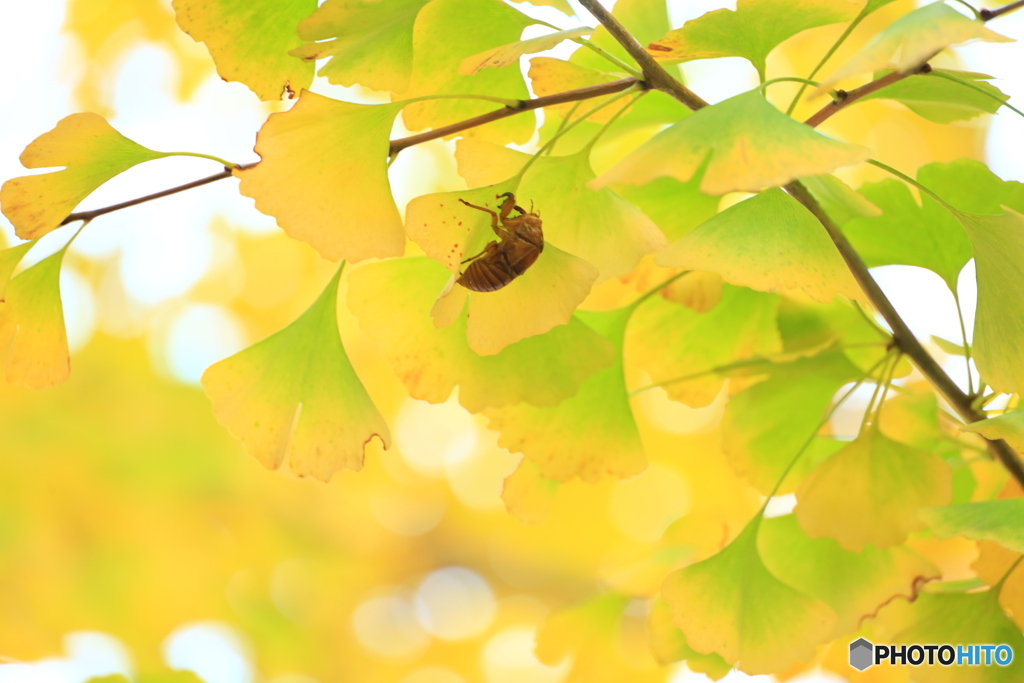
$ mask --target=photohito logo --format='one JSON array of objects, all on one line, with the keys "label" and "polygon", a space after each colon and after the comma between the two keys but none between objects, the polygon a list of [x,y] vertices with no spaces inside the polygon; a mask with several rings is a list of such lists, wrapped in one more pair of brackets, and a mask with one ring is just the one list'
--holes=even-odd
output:
[{"label": "photohito logo", "polygon": [[890,645],[876,645],[863,638],[859,638],[850,644],[849,653],[849,664],[860,672],[872,666],[887,663],[892,666],[899,665],[919,666],[924,665],[957,666],[1008,666],[1013,660],[1013,649],[1006,644],[938,645],[934,644]]}]

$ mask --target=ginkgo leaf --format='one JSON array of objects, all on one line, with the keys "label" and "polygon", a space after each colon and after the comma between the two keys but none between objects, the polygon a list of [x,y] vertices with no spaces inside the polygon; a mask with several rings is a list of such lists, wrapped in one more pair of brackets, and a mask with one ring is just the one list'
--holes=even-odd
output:
[{"label": "ginkgo leaf", "polygon": [[526,524],[540,524],[547,519],[560,486],[558,481],[542,477],[537,466],[532,462],[524,458],[512,473],[504,479],[501,497],[509,514]]},{"label": "ginkgo leaf", "polygon": [[304,41],[313,41],[294,48],[289,54],[311,63],[323,59],[329,60],[319,69],[318,75],[325,77],[332,83],[347,86],[359,84],[371,89],[402,92],[408,87],[413,58],[413,27],[419,12],[430,0],[390,0],[383,2],[372,0],[328,0],[298,24],[298,36]]},{"label": "ginkgo leaf", "polygon": [[57,385],[66,381],[70,374],[70,359],[60,291],[60,269],[67,246],[14,277],[8,285],[5,300],[0,303],[0,353],[6,353],[5,376],[7,382],[35,389]]},{"label": "ginkgo leaf", "polygon": [[769,673],[784,669],[795,661],[806,661],[813,656],[816,645],[830,639],[836,622],[836,613],[824,603],[792,588],[772,575],[763,562],[757,547],[759,518],[749,523],[736,539],[714,556],[670,574],[662,587],[662,597],[671,605],[673,623],[681,629],[691,648],[705,654],[715,653],[747,674]]},{"label": "ginkgo leaf", "polygon": [[1014,411],[961,426],[961,431],[977,433],[989,439],[1003,439],[1016,450],[1024,452],[1024,411]]},{"label": "ginkgo leaf", "polygon": [[0,250],[0,303],[4,302],[8,284],[15,269],[29,249],[33,246],[35,242],[31,241]]},{"label": "ginkgo leaf", "polygon": [[292,110],[271,115],[258,134],[256,148],[262,161],[253,168],[235,172],[241,180],[239,191],[255,200],[257,209],[276,218],[279,226],[290,236],[310,244],[326,259],[355,261],[401,255],[405,244],[401,220],[388,184],[387,165],[390,132],[401,105],[365,105],[343,102],[305,91]]},{"label": "ginkgo leaf", "polygon": [[834,540],[827,538],[812,539],[804,533],[794,514],[763,520],[758,539],[758,549],[768,570],[782,581],[829,605],[838,615],[832,636],[836,637],[855,631],[862,619],[873,614],[881,605],[898,596],[914,599],[921,584],[940,577],[942,573],[933,563],[908,548],[899,546],[883,550],[868,545],[860,554],[844,549]]},{"label": "ginkgo leaf", "polygon": [[[997,645],[1005,644],[1012,648],[1013,661],[1005,666],[992,665],[988,666],[942,666],[937,661],[930,666],[927,661],[914,668],[914,679],[923,683],[1007,683],[1019,681],[1024,677],[1024,661],[1015,654],[1024,651],[1024,638],[1021,631],[1005,613],[999,603],[999,589],[991,589],[973,593],[924,593],[906,608],[905,618],[908,625],[892,636],[892,642],[899,644],[919,644],[930,643],[960,645],[990,644]],[[983,654],[979,652],[979,659],[983,659]]]},{"label": "ginkgo leaf", "polygon": [[483,69],[504,67],[516,62],[524,55],[548,50],[553,48],[565,40],[573,40],[593,33],[594,29],[587,27],[580,27],[547,34],[486,50],[478,54],[467,57],[462,62],[459,68],[459,75],[474,75]]},{"label": "ginkgo leaf", "polygon": [[532,5],[543,6],[548,6],[557,9],[570,16],[576,15],[575,12],[569,4],[567,0],[512,0],[512,2],[520,3],[525,1]]},{"label": "ginkgo leaf", "polygon": [[616,353],[613,346],[575,317],[544,334],[533,336],[506,347],[496,355],[480,356],[469,348],[466,337],[467,319],[461,307],[452,326],[436,328],[430,316],[430,307],[448,277],[444,268],[429,258],[404,258],[368,264],[355,269],[349,275],[348,305],[360,321],[362,329],[378,344],[412,397],[434,403],[445,402],[454,387],[459,386],[459,402],[471,412],[527,401],[536,405],[553,406],[575,393],[582,380],[613,363]]},{"label": "ginkgo leaf", "polygon": [[655,599],[652,604],[648,622],[648,628],[651,651],[660,664],[664,665],[684,660],[688,669],[696,673],[704,673],[711,681],[717,681],[726,676],[734,668],[717,654],[701,654],[690,647],[683,633],[672,621],[671,607],[663,599]]},{"label": "ginkgo leaf", "polygon": [[647,50],[657,60],[672,63],[700,59],[723,57],[743,57],[751,62],[763,77],[768,54],[781,43],[800,32],[820,26],[852,20],[860,9],[856,4],[843,0],[738,0],[735,10],[727,9],[715,10],[685,23],[682,27],[669,32],[665,37],[649,44]]},{"label": "ginkgo leaf", "polygon": [[882,211],[861,194],[855,191],[834,175],[824,175],[806,177],[801,181],[819,203],[824,211],[839,225],[843,225],[854,218],[859,217],[876,217],[881,215]]},{"label": "ginkgo leaf", "polygon": [[703,170],[699,189],[706,194],[721,195],[735,191],[755,192],[785,184],[797,178],[830,173],[838,167],[859,163],[869,156],[869,150],[829,138],[790,118],[771,105],[755,90],[735,96],[712,106],[703,108],[652,138],[594,181],[593,186],[597,188],[614,183],[641,185],[665,175],[686,182]]},{"label": "ginkgo leaf", "polygon": [[0,190],[0,201],[4,214],[14,226],[19,237],[26,240],[38,238],[57,228],[79,203],[95,190],[112,178],[140,163],[166,157],[170,155],[145,148],[120,134],[100,115],[88,113],[79,113],[63,118],[54,129],[40,136],[27,146],[20,158],[21,164],[30,169],[64,166],[64,170],[7,180]]},{"label": "ginkgo leaf", "polygon": [[880,548],[887,548],[902,543],[909,534],[924,527],[917,515],[920,508],[948,504],[952,494],[952,476],[949,466],[937,455],[893,441],[872,426],[812,471],[798,487],[795,514],[805,532],[813,538],[832,537],[844,548],[859,553],[868,542]]},{"label": "ginkgo leaf", "polygon": [[217,67],[218,73],[224,80],[242,82],[262,100],[277,100],[284,96],[291,97],[312,84],[314,67],[288,54],[302,43],[296,32],[299,22],[317,9],[317,0],[172,0],[179,26],[196,41],[205,43]]},{"label": "ginkgo leaf", "polygon": [[1024,393],[1024,365],[1020,360],[1020,341],[1024,336],[1024,311],[1020,304],[1024,299],[1024,215],[1004,206],[1006,213],[998,215],[983,215],[957,212],[956,217],[966,232],[972,246],[975,260],[978,295],[972,348],[974,360],[981,376],[994,390],[1005,393]]},{"label": "ginkgo leaf", "polygon": [[[512,99],[526,99],[528,94],[522,75],[518,68],[486,69],[472,76],[458,74],[464,59],[490,49],[518,41],[524,28],[535,22],[499,0],[432,0],[419,12],[413,34],[414,57],[410,87],[403,97],[408,99],[431,95],[477,94]],[[405,125],[412,130],[437,127],[494,110],[497,106],[492,102],[469,99],[438,99],[409,105],[402,114]],[[466,131],[463,135],[485,138],[501,144],[508,142],[525,143],[533,134],[536,116],[528,112]]]},{"label": "ginkgo leaf", "polygon": [[967,348],[961,343],[957,343],[952,341],[935,335],[931,335],[931,341],[946,354],[963,357],[967,355]]},{"label": "ginkgo leaf", "polygon": [[[542,218],[545,240],[597,267],[600,273],[598,281],[622,276],[632,271],[643,256],[663,249],[667,243],[661,231],[643,212],[608,188],[595,191],[586,186],[595,177],[590,164],[590,149],[585,149],[566,156],[541,156],[533,163],[520,181],[516,193],[519,204],[533,207]],[[472,184],[489,184],[506,177],[522,168],[533,156],[478,140],[460,140],[456,153],[461,175]]]},{"label": "ginkgo leaf", "polygon": [[861,74],[882,71],[894,60],[899,73],[908,73],[948,47],[974,40],[982,40],[990,42],[1011,42],[1013,41],[987,28],[981,19],[970,19],[942,2],[935,2],[914,10],[899,18],[878,35],[863,49],[822,83],[820,90],[830,87],[840,80]]},{"label": "ginkgo leaf", "polygon": [[[906,78],[865,96],[860,99],[888,99],[899,101],[912,111],[926,119],[940,124],[944,124],[971,119],[983,113],[994,113],[1001,107],[999,100],[1006,101],[1010,97],[988,82],[993,77],[978,73],[933,69],[932,73],[946,73],[969,83],[982,90],[983,92],[946,78],[925,75]],[[876,74],[876,79],[892,72],[887,71]]]},{"label": "ginkgo leaf", "polygon": [[663,299],[677,303],[690,309],[697,313],[706,313],[715,309],[722,300],[724,290],[727,286],[719,275],[712,273],[696,271],[681,273],[679,278],[662,289],[660,293]]},{"label": "ginkgo leaf", "polygon": [[365,446],[375,435],[387,449],[391,443],[389,430],[349,362],[338,332],[336,304],[341,271],[340,267],[318,299],[292,324],[255,345],[209,367],[203,375],[202,382],[219,422],[244,443],[248,451],[268,469],[278,469],[286,459],[295,474],[327,481],[340,469],[359,470],[363,463]]},{"label": "ginkgo leaf", "polygon": [[[664,35],[671,27],[667,4],[658,0],[616,0],[612,9],[612,14],[641,45]],[[599,26],[591,40],[594,45],[617,57],[627,64],[636,62],[604,26]],[[622,71],[610,64],[604,57],[589,49],[579,49],[569,59],[574,63],[591,69]]]},{"label": "ginkgo leaf", "polygon": [[898,442],[926,450],[936,449],[947,437],[940,427],[938,417],[939,408],[936,395],[932,393],[904,394],[887,399],[882,409],[882,417],[879,421],[879,427],[884,435]]},{"label": "ginkgo leaf", "polygon": [[[482,355],[495,355],[508,345],[567,323],[578,305],[586,298],[599,273],[593,265],[560,249],[546,238],[543,251],[533,265],[503,288],[490,292],[468,292],[468,322],[466,332],[470,348]],[[465,205],[460,200],[480,206],[494,205],[497,195],[516,190],[517,179],[513,178],[502,183],[466,191],[425,195],[411,200],[406,211],[406,232],[426,253],[456,274],[461,273],[465,259],[483,251],[487,242],[498,239],[491,227],[492,217],[485,212]],[[455,285],[452,291],[457,291],[462,285]]]},{"label": "ginkgo leaf", "polygon": [[766,292],[799,290],[818,301],[828,304],[837,294],[852,299],[863,298],[861,291],[834,244],[814,216],[794,199],[780,189],[770,189],[728,208],[688,233],[657,256],[656,263],[661,266],[713,272],[721,275],[726,282]]},{"label": "ginkgo leaf", "polygon": [[599,596],[561,610],[550,613],[537,631],[535,653],[539,661],[549,666],[556,666],[562,663],[568,656],[572,656],[572,672],[568,680],[573,683],[602,680],[619,680],[628,671],[614,672],[608,668],[621,666],[613,645],[618,641],[617,632],[621,625],[623,613],[629,602],[627,597],[613,593]]},{"label": "ginkgo leaf", "polygon": [[653,296],[637,308],[627,332],[627,353],[650,375],[652,383],[662,385],[669,397],[693,407],[702,407],[711,403],[719,393],[724,379],[715,369],[743,359],[775,353],[782,349],[775,321],[779,301],[777,296],[759,293],[749,289],[725,285],[722,289],[722,300],[705,314]]},{"label": "ginkgo leaf", "polygon": [[[540,476],[564,482],[578,476],[586,482],[596,482],[605,475],[623,479],[638,474],[646,468],[646,458],[626,390],[621,355],[617,362],[589,377],[581,384],[576,394],[553,407],[538,407],[523,403],[502,408],[489,408],[482,412],[489,420],[489,428],[500,432],[498,445],[514,452],[520,452],[537,465]],[[607,312],[581,312],[576,315],[607,339],[621,353],[624,334],[630,308]]]},{"label": "ginkgo leaf", "polygon": [[978,542],[978,557],[970,566],[975,573],[978,581],[983,585],[993,586],[1002,582],[999,601],[1004,610],[1019,627],[1024,619],[1024,571],[1018,571],[1021,555],[995,542],[982,540]]},{"label": "ginkgo leaf", "polygon": [[[602,84],[618,80],[619,76],[595,69],[588,68],[565,60],[548,57],[535,57],[530,60],[529,76],[533,90],[538,97],[548,96],[571,90]],[[574,103],[565,103],[546,108],[545,112],[552,112],[563,120],[573,108]],[[614,107],[608,107],[595,113],[589,120],[601,124],[607,122],[615,113]],[[613,95],[607,95],[597,98],[593,98],[587,101],[587,107],[594,107]]]},{"label": "ginkgo leaf", "polygon": [[[770,368],[767,379],[734,395],[726,407],[721,428],[723,449],[737,473],[748,478],[753,486],[765,494],[771,491],[787,466],[806,441],[812,437],[833,397],[841,386],[861,375],[861,371],[840,352],[832,351]],[[805,466],[801,462],[780,489],[780,493],[792,491]]]},{"label": "ginkgo leaf", "polygon": [[685,183],[669,177],[661,177],[641,186],[615,185],[616,191],[640,209],[655,222],[669,241],[675,241],[717,213],[720,198],[702,193],[699,188],[700,180],[697,176]]},{"label": "ginkgo leaf", "polygon": [[1005,499],[975,502],[941,507],[927,508],[920,511],[920,517],[936,535],[942,538],[961,536],[975,540],[986,540],[995,542],[1010,550],[1019,553],[1024,553],[1024,498]]}]

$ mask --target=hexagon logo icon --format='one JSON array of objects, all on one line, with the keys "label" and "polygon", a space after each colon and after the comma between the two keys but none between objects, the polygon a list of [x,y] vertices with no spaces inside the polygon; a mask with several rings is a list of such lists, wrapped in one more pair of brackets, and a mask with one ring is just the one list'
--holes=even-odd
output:
[{"label": "hexagon logo icon", "polygon": [[863,671],[873,665],[873,644],[864,638],[860,638],[850,644],[849,653],[849,662],[851,666],[859,671]]}]

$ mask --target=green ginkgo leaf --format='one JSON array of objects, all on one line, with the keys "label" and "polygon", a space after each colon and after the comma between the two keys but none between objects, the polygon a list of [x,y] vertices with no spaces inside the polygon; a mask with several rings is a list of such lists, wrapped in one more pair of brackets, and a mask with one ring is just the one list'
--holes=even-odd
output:
[{"label": "green ginkgo leaf", "polygon": [[195,40],[206,44],[222,78],[228,81],[238,81],[250,88],[262,100],[277,100],[284,96],[292,97],[312,83],[314,67],[288,54],[303,43],[295,31],[299,22],[317,9],[317,0],[173,0],[178,25]]},{"label": "green ginkgo leaf", "polygon": [[[642,46],[664,35],[671,27],[667,3],[660,0],[616,0],[612,9],[612,14],[629,32]],[[595,45],[619,58],[627,64],[635,64],[634,60],[616,39],[604,26],[599,26],[591,40]],[[604,57],[589,49],[579,49],[569,58],[573,63],[593,69],[618,72],[620,76],[625,75],[622,70],[611,65]]]},{"label": "green ginkgo leaf", "polygon": [[710,195],[722,195],[733,191],[756,192],[785,184],[797,178],[831,173],[838,167],[856,164],[868,158],[869,150],[829,138],[790,118],[770,105],[757,90],[735,96],[712,106],[703,108],[652,138],[594,181],[593,186],[598,188],[615,183],[641,185],[663,176],[670,176],[686,183],[703,169],[699,190]]},{"label": "green ginkgo leaf", "polygon": [[834,175],[823,175],[804,178],[802,182],[833,221],[842,226],[855,217],[876,217],[882,214],[881,210],[861,194],[855,191]]},{"label": "green ginkgo leaf", "polygon": [[987,28],[982,20],[969,18],[939,1],[913,10],[890,25],[855,56],[831,75],[822,85],[819,91],[829,87],[843,79],[862,74],[881,71],[894,61],[899,72],[908,73],[948,47],[974,40],[982,40],[992,42],[1013,42],[1007,38]]},{"label": "green ginkgo leaf", "polygon": [[942,507],[927,508],[920,511],[920,517],[935,534],[942,538],[961,536],[974,540],[984,540],[996,542],[1002,546],[1017,553],[1024,553],[1024,498],[1011,498],[959,504]]},{"label": "green ginkgo leaf", "polygon": [[961,426],[961,431],[977,433],[989,439],[1005,439],[1015,450],[1024,451],[1024,411],[1014,411]]},{"label": "green ginkgo leaf", "polygon": [[546,520],[553,506],[556,495],[560,487],[560,482],[541,476],[536,464],[525,458],[520,461],[516,469],[504,479],[501,497],[508,513],[526,524],[541,524]]},{"label": "green ginkgo leaf", "polygon": [[701,407],[710,404],[718,394],[724,381],[723,374],[712,370],[753,356],[773,354],[782,350],[775,320],[780,298],[744,288],[724,285],[720,302],[708,312],[700,313],[659,297],[652,297],[638,307],[627,331],[627,353],[651,376],[651,382],[663,386],[669,397],[693,407]]},{"label": "green ginkgo leaf", "polygon": [[813,538],[831,537],[845,549],[860,552],[869,542],[879,548],[887,548],[902,543],[909,534],[924,528],[917,515],[921,508],[949,504],[952,494],[952,476],[949,466],[938,455],[893,441],[873,426],[813,470],[798,487],[795,514],[805,532]]},{"label": "green ginkgo leaf", "polygon": [[[922,665],[914,667],[914,680],[923,683],[1016,683],[1024,678],[1024,660],[1017,655],[1024,650],[1024,636],[999,604],[999,588],[972,593],[924,593],[904,608],[901,617],[906,626],[892,635],[892,642],[896,644],[932,644],[971,645],[986,644],[1011,646],[1014,660],[1005,666],[996,665],[994,659],[990,666],[943,666],[936,661],[932,666],[925,661]],[[979,652],[978,665],[984,661],[984,654]]]},{"label": "green ginkgo leaf", "polygon": [[486,50],[478,54],[469,56],[462,61],[459,68],[459,74],[464,76],[473,75],[484,69],[491,68],[499,68],[518,62],[519,58],[525,55],[552,49],[564,40],[574,40],[593,33],[594,29],[587,27],[580,27],[542,35],[532,38],[515,42]]},{"label": "green ginkgo leaf", "polygon": [[[466,332],[470,348],[482,355],[495,355],[508,345],[567,323],[578,305],[586,298],[599,273],[593,265],[559,248],[546,235],[543,251],[527,271],[499,290],[488,292],[471,292],[453,283],[440,303],[450,309],[446,320],[435,316],[435,321],[442,327],[457,318],[467,297],[469,310]],[[463,261],[481,252],[489,241],[499,239],[491,227],[492,217],[485,212],[465,205],[462,200],[478,206],[496,206],[497,195],[517,190],[517,178],[501,183],[471,190],[419,196],[409,203],[406,212],[406,233],[428,255],[443,264],[456,278],[464,269]]]},{"label": "green ginkgo leaf", "polygon": [[8,284],[15,269],[29,249],[33,246],[35,242],[31,241],[0,250],[0,303],[4,302]]},{"label": "green ginkgo leaf", "polygon": [[[993,77],[977,73],[934,69],[933,74],[945,73],[972,84],[975,89],[938,75],[907,77],[860,99],[888,99],[900,102],[912,111],[926,119],[940,124],[944,124],[971,119],[983,113],[995,113],[1000,107],[1000,100],[1006,101],[1010,97],[988,82]],[[892,72],[885,71],[877,74],[876,79]]]},{"label": "green ginkgo leaf", "polygon": [[522,403],[502,408],[490,408],[483,411],[489,420],[489,428],[500,432],[499,446],[524,455],[526,459],[537,465],[540,476],[564,482],[577,476],[588,482],[595,482],[605,476],[625,478],[638,474],[646,468],[646,458],[626,390],[621,353],[625,329],[631,310],[626,308],[608,312],[581,312],[576,315],[613,344],[620,355],[615,363],[584,380],[576,394],[552,407],[540,407]]},{"label": "green ginkgo leaf", "polygon": [[836,637],[855,631],[863,618],[874,613],[880,606],[898,596],[914,599],[920,584],[939,578],[942,573],[932,562],[903,546],[881,550],[868,544],[860,554],[844,549],[834,540],[827,538],[812,539],[804,533],[794,515],[763,520],[758,539],[758,548],[766,566],[772,574],[784,582],[829,605],[838,615],[832,636]]},{"label": "green ginkgo leaf", "polygon": [[60,290],[60,272],[62,262],[66,247],[20,273],[8,283],[5,300],[0,301],[0,354],[6,353],[5,376],[7,382],[34,388],[54,386],[65,382],[70,374],[70,360]]},{"label": "green ginkgo leaf", "polygon": [[981,376],[994,390],[1005,393],[1024,393],[1024,365],[1021,361],[1021,340],[1024,336],[1024,309],[1020,305],[1024,298],[1024,215],[1004,206],[1006,213],[996,215],[984,215],[956,212],[956,218],[967,233],[974,251],[978,292],[972,349],[974,359]]},{"label": "green ginkgo leaf", "polygon": [[[535,405],[553,406],[575,393],[583,380],[613,363],[616,353],[613,346],[575,317],[544,334],[533,336],[506,347],[495,355],[481,356],[470,349],[467,342],[465,313],[460,310],[454,323],[447,327],[437,328],[430,316],[431,306],[450,275],[445,269],[429,258],[403,258],[367,264],[353,270],[348,277],[348,305],[359,320],[362,328],[379,346],[412,397],[434,403],[445,402],[455,386],[459,386],[459,402],[471,412],[527,401]],[[525,367],[535,368],[536,372],[522,372]]]},{"label": "green ginkgo leaf", "polygon": [[671,606],[673,623],[680,628],[691,648],[705,654],[715,653],[747,674],[768,673],[783,670],[796,661],[807,661],[813,656],[816,645],[830,639],[836,623],[836,613],[823,602],[792,588],[775,577],[764,564],[758,550],[757,540],[760,518],[749,523],[736,539],[714,556],[670,574],[662,587],[662,596]]},{"label": "green ginkgo leaf", "polygon": [[62,119],[54,129],[40,136],[27,146],[20,158],[21,164],[30,169],[64,166],[64,170],[7,180],[0,189],[0,202],[4,214],[14,226],[19,237],[27,240],[36,239],[59,227],[61,223],[83,199],[112,178],[140,163],[166,157],[171,155],[148,149],[123,136],[102,117],[91,113],[78,113]]},{"label": "green ginkgo leaf", "polygon": [[549,666],[557,666],[566,660],[567,656],[572,656],[572,672],[569,683],[580,683],[610,676],[615,681],[615,672],[600,669],[612,663],[609,659],[614,657],[614,646],[618,641],[618,631],[621,627],[623,613],[629,602],[628,597],[612,593],[595,597],[547,615],[537,632],[535,653],[539,661]]},{"label": "green ginkgo leaf", "polygon": [[[721,428],[723,449],[737,473],[748,478],[753,486],[765,494],[771,491],[787,466],[806,441],[813,436],[834,395],[842,385],[859,377],[862,373],[842,352],[833,351],[770,367],[767,379],[736,394],[726,406]],[[807,466],[803,458],[781,487],[780,492],[792,491]]]},{"label": "green ginkgo leaf", "polygon": [[648,620],[648,633],[651,652],[660,664],[664,665],[685,660],[687,668],[692,672],[705,674],[711,681],[717,681],[726,676],[734,668],[717,654],[701,654],[690,647],[683,633],[672,621],[671,607],[662,599],[655,599],[652,604]]},{"label": "green ginkgo leaf", "polygon": [[702,193],[699,189],[699,178],[694,178],[685,183],[669,177],[662,177],[641,186],[619,185],[615,187],[616,191],[640,209],[655,222],[668,240],[675,241],[717,213],[720,198]]},{"label": "green ginkgo leaf", "polygon": [[253,168],[235,172],[241,180],[239,191],[255,200],[257,209],[276,218],[279,226],[290,236],[310,244],[326,259],[356,261],[402,255],[405,243],[403,228],[388,182],[387,165],[390,131],[402,105],[363,105],[339,101],[306,91],[291,110],[271,115],[258,134],[256,148],[262,161]]},{"label": "green ginkgo leaf", "polygon": [[358,470],[362,467],[365,447],[373,437],[378,437],[386,449],[390,444],[390,434],[387,426],[353,369],[340,339],[337,322],[337,294],[341,273],[340,267],[318,299],[290,325],[255,345],[209,367],[203,375],[202,382],[219,422],[244,443],[248,451],[268,469],[277,469],[287,460],[292,472],[300,476],[312,476],[326,483],[339,469]]},{"label": "green ginkgo leaf", "polygon": [[837,294],[852,299],[863,298],[861,291],[834,244],[817,219],[798,202],[780,189],[770,189],[728,208],[688,233],[656,257],[657,265],[718,273],[726,282],[766,292],[799,290],[818,301],[828,304]]},{"label": "green ginkgo leaf", "polygon": [[[544,240],[598,267],[600,281],[625,275],[633,270],[643,256],[663,249],[668,244],[658,226],[640,210],[608,188],[595,191],[586,186],[595,177],[590,164],[590,148],[565,156],[541,156],[530,166],[515,191],[521,205],[531,206],[543,218]],[[532,156],[479,140],[461,140],[458,146],[457,157],[461,175],[474,185],[491,184],[518,172]]]},{"label": "green ginkgo leaf", "polygon": [[413,63],[413,26],[420,11],[430,0],[390,0],[383,2],[372,0],[328,0],[298,24],[298,36],[305,41],[320,41],[306,43],[290,51],[291,55],[311,63],[323,59],[329,60],[319,69],[318,75],[325,77],[332,83],[350,87],[357,83],[372,89],[402,93],[408,86]]},{"label": "green ginkgo leaf", "polygon": [[[589,68],[566,60],[549,57],[535,57],[530,60],[529,76],[533,90],[538,97],[548,96],[567,91],[601,84],[619,80],[619,75],[610,74],[596,68]],[[563,120],[573,108],[574,103],[564,103],[545,108],[545,113],[551,112]],[[608,121],[615,113],[615,107],[609,107],[596,112],[588,120],[592,122],[602,124]],[[599,104],[613,95],[608,95],[597,98],[587,100],[588,109]]]},{"label": "green ginkgo leaf", "polygon": [[648,46],[648,50],[655,59],[671,63],[719,57],[742,57],[751,62],[764,79],[766,57],[779,44],[800,32],[820,26],[852,20],[860,10],[857,5],[846,0],[738,0],[735,10],[727,9],[716,10],[689,21]]},{"label": "green ginkgo leaf", "polygon": [[[518,41],[524,28],[535,22],[499,0],[432,0],[419,12],[413,34],[414,59],[410,86],[403,98],[437,95],[477,94],[512,99],[526,99],[528,94],[522,75],[518,68],[486,69],[474,75],[460,75],[459,68],[466,58],[490,49]],[[496,109],[495,103],[470,99],[439,99],[409,105],[402,114],[405,125],[412,130],[435,128]],[[527,112],[466,131],[464,135],[484,138],[502,144],[509,142],[526,143],[533,133],[535,124],[534,114]]]}]

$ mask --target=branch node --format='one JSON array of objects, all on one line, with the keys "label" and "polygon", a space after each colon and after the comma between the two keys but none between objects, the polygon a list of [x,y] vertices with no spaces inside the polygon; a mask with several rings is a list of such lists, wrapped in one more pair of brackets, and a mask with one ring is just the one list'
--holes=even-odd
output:
[{"label": "branch node", "polygon": [[925,63],[921,65],[917,71],[917,73],[922,74],[926,74],[932,72],[932,67],[929,63],[925,62]]},{"label": "branch node", "polygon": [[991,19],[996,16],[993,11],[987,8],[984,8],[979,11],[979,16],[982,21],[987,21]]}]

